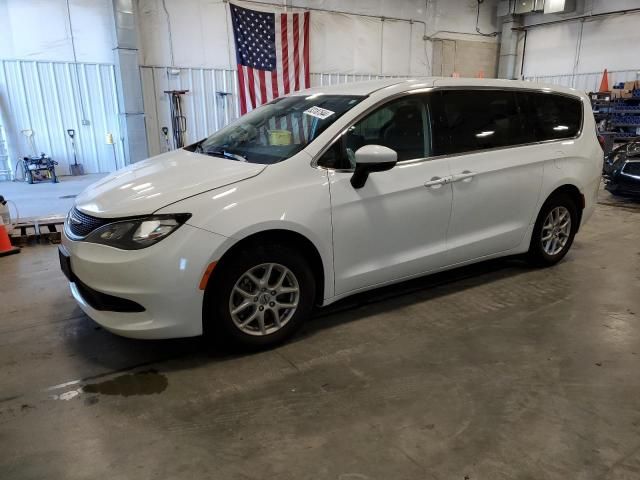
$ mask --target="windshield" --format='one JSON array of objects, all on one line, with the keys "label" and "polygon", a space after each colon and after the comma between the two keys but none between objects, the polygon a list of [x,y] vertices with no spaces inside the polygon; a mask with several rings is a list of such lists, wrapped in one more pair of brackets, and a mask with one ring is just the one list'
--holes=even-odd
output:
[{"label": "windshield", "polygon": [[185,148],[193,152],[240,161],[263,164],[273,164],[289,158],[303,149],[335,121],[361,101],[365,97],[357,96],[316,94],[309,96],[300,96],[282,97],[260,107],[245,115],[235,122],[205,139]]}]

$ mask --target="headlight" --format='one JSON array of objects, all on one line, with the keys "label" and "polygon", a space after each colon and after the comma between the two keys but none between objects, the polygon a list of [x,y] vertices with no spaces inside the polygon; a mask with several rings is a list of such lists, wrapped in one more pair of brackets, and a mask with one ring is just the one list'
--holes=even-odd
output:
[{"label": "headlight", "polygon": [[132,250],[145,248],[154,244],[165,238],[176,230],[190,218],[191,214],[173,214],[171,215],[157,215],[120,221],[105,225],[97,229],[88,235],[84,240],[88,242],[102,244],[126,250]]}]

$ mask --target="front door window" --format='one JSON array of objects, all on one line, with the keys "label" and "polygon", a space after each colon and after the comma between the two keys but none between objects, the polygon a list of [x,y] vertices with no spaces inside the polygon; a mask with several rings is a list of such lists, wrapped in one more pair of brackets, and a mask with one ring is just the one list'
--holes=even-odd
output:
[{"label": "front door window", "polygon": [[392,101],[377,109],[350,127],[342,138],[335,142],[332,146],[322,157],[318,163],[321,167],[339,169],[353,169],[355,165],[355,152],[363,146],[372,144],[385,146],[397,152],[399,161],[418,159],[428,157],[430,143],[425,132],[425,126],[427,118],[427,112],[425,104],[421,98],[412,97]]}]

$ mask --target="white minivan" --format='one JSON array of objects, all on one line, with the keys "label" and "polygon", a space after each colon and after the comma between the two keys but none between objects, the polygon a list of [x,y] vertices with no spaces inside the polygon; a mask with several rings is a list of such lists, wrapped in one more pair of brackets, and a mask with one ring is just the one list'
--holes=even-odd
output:
[{"label": "white minivan", "polygon": [[534,265],[553,265],[565,256],[578,229],[594,211],[603,159],[588,98],[576,90],[515,81],[430,78],[414,80],[391,79],[314,88],[284,96],[258,108],[200,142],[129,166],[95,183],[78,196],[68,216],[59,257],[74,297],[86,314],[113,333],[136,338],[170,338],[208,333],[249,347],[272,345],[290,336],[317,306],[324,306],[357,292],[495,257],[526,253]]}]

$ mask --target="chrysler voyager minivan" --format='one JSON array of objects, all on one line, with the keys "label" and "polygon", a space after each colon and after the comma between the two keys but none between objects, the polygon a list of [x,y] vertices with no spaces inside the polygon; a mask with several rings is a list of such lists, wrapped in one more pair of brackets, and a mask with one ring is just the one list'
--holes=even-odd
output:
[{"label": "chrysler voyager minivan", "polygon": [[78,196],[65,224],[60,261],[76,300],[87,315],[113,333],[136,338],[191,337],[205,332],[247,346],[272,345],[290,336],[310,314],[313,306],[324,306],[357,292],[496,257],[525,253],[536,266],[554,265],[566,255],[578,230],[594,211],[603,158],[587,96],[575,90],[514,81],[428,78],[417,80],[393,79],[319,87],[281,97],[248,113],[228,126],[193,145],[133,164],[104,178]]}]

